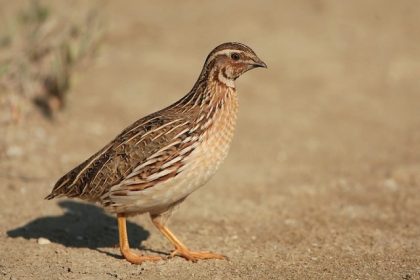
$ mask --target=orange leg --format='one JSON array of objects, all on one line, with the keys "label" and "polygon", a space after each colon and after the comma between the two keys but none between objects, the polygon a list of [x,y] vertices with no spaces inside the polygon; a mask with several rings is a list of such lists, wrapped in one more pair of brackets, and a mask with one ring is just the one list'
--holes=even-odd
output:
[{"label": "orange leg", "polygon": [[201,259],[226,259],[226,257],[222,255],[210,252],[198,252],[192,251],[185,246],[182,242],[178,240],[174,234],[159,220],[159,216],[153,217],[151,215],[152,221],[159,231],[175,246],[175,250],[171,253],[171,257],[172,256],[178,255],[190,261],[196,262]]},{"label": "orange leg", "polygon": [[123,214],[119,214],[117,215],[118,219],[119,237],[119,242],[120,250],[125,259],[129,262],[133,264],[140,264],[145,261],[157,261],[162,259],[161,257],[155,256],[148,256],[138,255],[134,253],[130,250],[127,234],[126,223],[126,218]]}]

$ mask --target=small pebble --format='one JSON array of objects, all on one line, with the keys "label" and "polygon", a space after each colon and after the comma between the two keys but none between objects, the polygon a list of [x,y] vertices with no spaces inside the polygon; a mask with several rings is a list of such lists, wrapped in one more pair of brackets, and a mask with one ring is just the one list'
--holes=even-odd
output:
[{"label": "small pebble", "polygon": [[10,146],[6,151],[6,155],[9,157],[19,157],[23,155],[23,149],[21,147],[17,146]]},{"label": "small pebble", "polygon": [[42,238],[38,238],[37,243],[40,245],[46,245],[51,243],[51,241],[49,239],[41,237]]},{"label": "small pebble", "polygon": [[388,179],[386,180],[385,180],[383,184],[384,184],[385,187],[389,190],[394,192],[398,190],[399,187],[397,183],[394,179]]}]

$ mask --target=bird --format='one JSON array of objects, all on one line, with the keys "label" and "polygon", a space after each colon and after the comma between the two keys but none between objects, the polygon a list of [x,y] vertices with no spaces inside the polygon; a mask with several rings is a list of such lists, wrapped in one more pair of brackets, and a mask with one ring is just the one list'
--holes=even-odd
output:
[{"label": "bird", "polygon": [[193,251],[178,239],[167,226],[167,222],[173,210],[193,192],[206,183],[214,174],[227,155],[236,124],[238,109],[238,94],[236,88],[236,81],[239,76],[254,68],[268,68],[251,48],[244,44],[235,42],[228,42],[219,45],[212,50],[207,57],[199,77],[190,91],[179,100],[161,110],[139,119],[125,129],[113,140],[86,160],[59,179],[46,199],[50,200],[57,197],[79,198],[86,201],[98,203],[108,212],[117,216],[120,252],[127,261],[133,264],[140,264],[146,261],[158,261],[163,257],[137,254],[130,249],[126,225],[127,217],[140,214],[149,214],[153,224],[168,240],[175,248],[169,256],[178,256],[193,262],[206,259],[227,259],[224,255],[206,251]]}]

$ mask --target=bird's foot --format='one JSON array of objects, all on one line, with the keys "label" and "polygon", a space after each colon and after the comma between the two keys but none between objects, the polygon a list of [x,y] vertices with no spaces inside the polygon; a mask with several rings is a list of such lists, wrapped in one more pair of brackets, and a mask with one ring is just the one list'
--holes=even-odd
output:
[{"label": "bird's foot", "polygon": [[122,253],[125,259],[129,262],[133,264],[142,264],[143,262],[150,261],[157,261],[162,260],[162,257],[156,256],[150,256],[138,255],[128,250],[127,251],[123,251]]},{"label": "bird's foot", "polygon": [[171,253],[171,257],[178,256],[180,256],[189,261],[196,262],[199,260],[210,259],[219,259],[223,260],[227,259],[227,257],[223,255],[205,251],[203,252],[198,252],[190,251],[189,249],[185,248],[177,248]]}]

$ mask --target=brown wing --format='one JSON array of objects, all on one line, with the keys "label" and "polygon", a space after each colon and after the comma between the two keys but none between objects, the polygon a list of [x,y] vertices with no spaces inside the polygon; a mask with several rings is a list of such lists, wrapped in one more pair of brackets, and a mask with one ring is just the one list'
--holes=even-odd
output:
[{"label": "brown wing", "polygon": [[[182,157],[186,156],[193,150],[188,148],[191,144],[190,122],[182,118],[176,118],[169,113],[164,115],[155,113],[137,121],[126,129],[111,142],[91,157],[58,180],[51,193],[45,199],[51,199],[58,196],[77,197],[88,200],[96,201],[113,186],[126,179],[128,188],[133,181],[132,187],[143,189],[152,186],[158,182],[177,175],[177,170],[181,167],[180,162],[174,159],[180,156],[180,151]],[[144,181],[144,178],[154,178],[151,174],[160,174],[153,180]],[[163,169],[172,171],[163,171]]]}]

